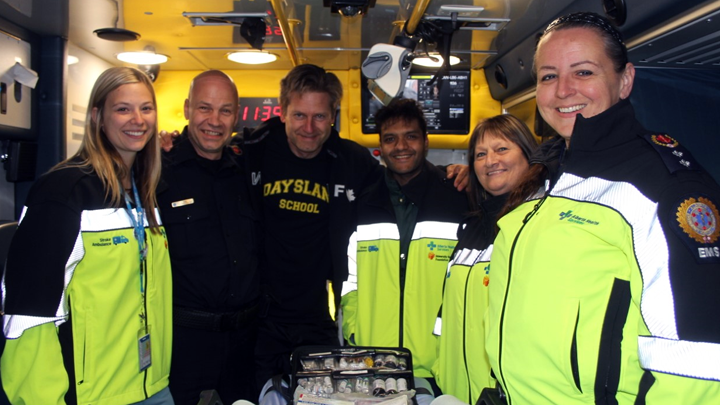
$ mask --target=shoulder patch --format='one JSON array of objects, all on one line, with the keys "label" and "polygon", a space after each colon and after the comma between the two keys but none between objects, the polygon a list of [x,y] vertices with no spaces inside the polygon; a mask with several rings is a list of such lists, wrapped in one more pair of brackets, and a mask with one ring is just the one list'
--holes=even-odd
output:
[{"label": "shoulder patch", "polygon": [[673,138],[666,134],[645,134],[644,139],[658,152],[671,174],[683,170],[700,170],[701,166],[697,163],[688,150]]},{"label": "shoulder patch", "polygon": [[717,222],[720,217],[717,207],[709,198],[698,195],[693,196],[688,196],[682,201],[678,203],[673,223],[673,227],[699,263],[716,262],[720,262],[720,244],[717,243],[720,236],[720,229]]}]

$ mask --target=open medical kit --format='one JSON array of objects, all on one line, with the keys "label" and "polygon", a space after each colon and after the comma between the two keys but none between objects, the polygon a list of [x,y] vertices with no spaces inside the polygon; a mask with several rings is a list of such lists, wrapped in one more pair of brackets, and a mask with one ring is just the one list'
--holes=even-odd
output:
[{"label": "open medical kit", "polygon": [[383,405],[398,405],[413,404],[415,392],[411,354],[408,349],[400,348],[345,346],[303,346],[295,350],[292,355],[291,393],[295,405],[373,405],[383,403]]}]

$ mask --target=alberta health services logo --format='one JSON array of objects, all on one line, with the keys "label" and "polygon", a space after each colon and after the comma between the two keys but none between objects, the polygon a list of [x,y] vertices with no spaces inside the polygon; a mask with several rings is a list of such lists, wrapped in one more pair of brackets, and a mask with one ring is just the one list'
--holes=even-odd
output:
[{"label": "alberta health services logo", "polygon": [[561,212],[559,215],[561,221],[567,219],[568,223],[569,222],[575,223],[583,225],[587,224],[592,225],[599,225],[599,222],[573,214],[573,210],[569,210],[566,212]]},{"label": "alberta health services logo", "polygon": [[455,245],[437,244],[433,241],[429,241],[431,242],[426,245],[429,250],[428,255],[428,259],[431,260],[443,261],[448,262],[451,254],[455,247]]}]

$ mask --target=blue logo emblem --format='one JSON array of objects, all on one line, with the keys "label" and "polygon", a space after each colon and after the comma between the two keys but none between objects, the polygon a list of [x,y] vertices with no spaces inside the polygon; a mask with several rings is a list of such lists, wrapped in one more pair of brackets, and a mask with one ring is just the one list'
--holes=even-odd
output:
[{"label": "blue logo emblem", "polygon": [[567,212],[562,212],[558,215],[560,215],[560,220],[563,220],[572,217],[572,210],[568,210]]},{"label": "blue logo emblem", "polygon": [[128,243],[129,241],[127,237],[120,235],[122,236],[114,236],[112,240],[114,245],[117,245],[121,243]]},{"label": "blue logo emblem", "polygon": [[378,252],[379,250],[379,248],[378,247],[374,245],[370,245],[368,248],[368,252]]},{"label": "blue logo emblem", "polygon": [[436,248],[437,246],[432,240],[427,246],[431,251],[434,250],[435,246]]}]

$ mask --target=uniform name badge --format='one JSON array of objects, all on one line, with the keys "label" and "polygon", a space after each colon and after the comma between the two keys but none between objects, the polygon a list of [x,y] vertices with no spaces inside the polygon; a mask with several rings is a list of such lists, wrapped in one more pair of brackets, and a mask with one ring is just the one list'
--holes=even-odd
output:
[{"label": "uniform name badge", "polygon": [[139,363],[139,371],[141,372],[145,370],[151,366],[151,344],[150,333],[143,327],[138,334]]}]

